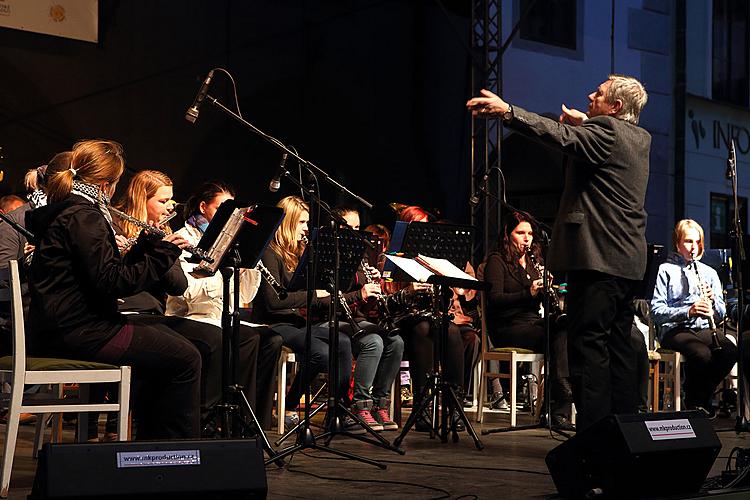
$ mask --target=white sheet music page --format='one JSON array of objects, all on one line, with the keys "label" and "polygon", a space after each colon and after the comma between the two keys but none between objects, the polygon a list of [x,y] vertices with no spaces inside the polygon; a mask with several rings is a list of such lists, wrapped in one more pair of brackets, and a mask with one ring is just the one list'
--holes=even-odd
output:
[{"label": "white sheet music page", "polygon": [[419,254],[415,260],[436,274],[443,276],[468,280],[477,281],[476,278],[469,275],[457,267],[448,260],[444,259],[430,257]]},{"label": "white sheet music page", "polygon": [[390,260],[403,271],[413,278],[416,281],[425,283],[433,273],[412,259],[391,255],[386,255],[386,258]]}]

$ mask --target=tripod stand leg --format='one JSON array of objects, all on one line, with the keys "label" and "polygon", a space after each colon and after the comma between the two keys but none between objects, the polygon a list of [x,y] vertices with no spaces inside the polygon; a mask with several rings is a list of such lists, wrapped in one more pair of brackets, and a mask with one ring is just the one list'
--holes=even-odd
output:
[{"label": "tripod stand leg", "polygon": [[[471,424],[456,396],[452,388],[448,384],[444,384],[443,390],[444,406],[448,406],[450,412],[451,405],[453,407],[458,415],[459,420],[463,421],[467,431],[474,441],[475,445],[478,450],[482,450],[484,446],[472,425]],[[454,441],[456,441],[458,436],[455,427],[455,421],[452,426],[454,437]]]},{"label": "tripod stand leg", "polygon": [[264,431],[260,425],[249,401],[244,393],[240,390],[237,390],[244,404],[244,408],[248,413],[250,417],[251,423],[257,430],[257,434],[261,439],[263,447],[270,459],[276,459],[275,462],[279,467],[284,467],[285,463],[282,459],[278,459],[277,453],[272,447]]},{"label": "tripod stand leg", "polygon": [[[435,399],[435,376],[431,375],[425,385],[420,392],[420,401],[419,405],[413,407],[412,411],[403,427],[402,431],[393,442],[394,447],[399,447],[406,435],[417,420],[428,406],[431,401]],[[432,427],[430,432],[430,436],[433,437],[435,432],[435,425],[434,414],[436,406],[434,404],[430,422]]]},{"label": "tripod stand leg", "polygon": [[[290,436],[297,432],[298,429],[304,425],[306,420],[303,418],[294,426],[275,442],[275,445],[278,446],[286,440]],[[310,419],[327,406],[328,402],[324,402],[309,413],[309,419]]]},{"label": "tripod stand leg", "polygon": [[363,429],[374,437],[374,440],[370,438],[344,431],[335,431],[331,429],[327,432],[318,436],[321,439],[327,439],[324,446],[328,446],[335,435],[339,434],[354,438],[367,443],[377,446],[405,455],[405,450],[392,444],[380,434],[374,430],[358,416],[353,413],[340,402],[337,409],[344,415],[348,416],[357,422]]}]

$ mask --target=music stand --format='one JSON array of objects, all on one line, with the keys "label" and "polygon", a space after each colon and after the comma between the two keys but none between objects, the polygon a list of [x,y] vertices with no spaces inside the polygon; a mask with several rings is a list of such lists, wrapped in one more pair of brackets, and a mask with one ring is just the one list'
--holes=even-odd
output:
[{"label": "music stand", "polygon": [[[428,379],[420,394],[420,405],[414,407],[401,432],[394,442],[394,446],[398,446],[429,404],[433,402],[430,437],[439,435],[442,443],[448,442],[448,431],[452,432],[453,441],[457,442],[458,436],[452,411],[457,412],[459,420],[463,421],[477,449],[482,450],[484,446],[467,417],[450,383],[445,381],[442,373],[445,362],[445,349],[451,317],[449,313],[450,303],[453,294],[451,287],[480,290],[485,290],[489,288],[487,284],[476,280],[436,274],[437,269],[428,269],[429,277],[423,274],[419,278],[398,263],[399,259],[387,258],[384,266],[383,277],[400,281],[421,281],[439,286],[441,311],[438,311],[441,321],[438,329],[439,333],[433,341],[433,371],[428,374]],[[408,262],[419,254],[447,260],[460,271],[470,259],[473,242],[473,227],[432,223],[402,223],[397,223],[388,253],[403,253]],[[442,412],[437,426],[435,422],[439,398],[442,402]],[[426,262],[416,260],[422,267],[426,267]]]},{"label": "music stand", "polygon": [[[252,269],[256,266],[262,254],[283,218],[283,209],[276,207],[254,205],[243,209],[233,198],[221,203],[199,243],[198,247],[208,252],[214,260],[210,268],[196,267],[196,274],[207,276],[219,268],[223,282],[222,321],[222,401],[213,407],[206,419],[206,424],[218,415],[221,419],[221,433],[223,438],[229,438],[251,432],[254,426],[269,457],[281,467],[284,463],[272,448],[247,398],[237,380],[236,370],[239,363],[238,343],[240,322],[239,318],[240,300],[240,268]],[[242,415],[243,409],[249,417],[249,423]],[[233,294],[231,285],[232,277],[234,281]],[[231,298],[233,311],[229,306]],[[201,266],[207,265],[202,261]]]},{"label": "music stand", "polygon": [[[278,459],[304,448],[324,450],[351,459],[374,465],[382,469],[387,468],[384,464],[364,457],[327,447],[334,435],[340,434],[356,438],[362,441],[404,453],[395,448],[343,405],[339,402],[338,385],[339,377],[338,368],[339,324],[337,312],[337,297],[342,284],[348,285],[352,283],[364,254],[366,244],[362,237],[353,230],[339,227],[335,221],[332,227],[313,229],[308,244],[290,281],[288,288],[293,290],[303,288],[304,284],[315,289],[328,290],[331,294],[331,301],[329,335],[329,362],[328,371],[329,383],[328,400],[310,412],[309,379],[306,388],[305,418],[278,441],[282,441],[301,427],[297,443],[279,452]],[[318,445],[309,429],[310,418],[326,407],[330,408],[326,418],[326,431],[318,438],[329,438],[325,446]],[[349,416],[379,440],[377,441],[343,431],[342,414]],[[313,276],[308,275],[311,261],[309,248],[315,248],[313,260],[315,272]]]}]

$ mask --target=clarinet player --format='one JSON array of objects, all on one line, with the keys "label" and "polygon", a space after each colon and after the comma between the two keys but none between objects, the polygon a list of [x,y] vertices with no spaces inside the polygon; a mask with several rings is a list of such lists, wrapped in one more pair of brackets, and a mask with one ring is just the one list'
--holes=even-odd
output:
[{"label": "clarinet player", "polygon": [[651,304],[653,321],[658,328],[660,346],[680,352],[686,359],[686,375],[684,383],[687,409],[702,409],[713,417],[712,397],[715,388],[731,370],[736,360],[737,350],[735,344],[720,330],[712,329],[710,317],[723,318],[726,310],[722,294],[722,285],[715,270],[699,261],[704,252],[704,233],[702,227],[694,220],[686,219],[678,222],[673,233],[674,251],[659,268],[657,279]]}]

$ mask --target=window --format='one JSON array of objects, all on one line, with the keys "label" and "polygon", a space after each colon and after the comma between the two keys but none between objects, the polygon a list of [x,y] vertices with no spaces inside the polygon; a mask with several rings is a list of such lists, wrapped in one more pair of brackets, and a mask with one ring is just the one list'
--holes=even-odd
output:
[{"label": "window", "polygon": [[[711,193],[710,216],[710,248],[716,249],[727,248],[731,248],[733,245],[732,239],[733,227],[734,204],[732,196],[724,194],[715,193]],[[740,215],[743,235],[747,232],[747,198],[743,197],[738,197]]]},{"label": "window", "polygon": [[[527,15],[521,20],[519,36],[523,39],[552,45],[573,50],[577,50],[577,0],[536,0]],[[519,11],[521,15],[527,11],[527,7],[534,0],[519,0]]]},{"label": "window", "polygon": [[749,88],[748,73],[748,23],[750,19],[750,3],[745,1],[727,0],[713,0],[712,85],[713,99],[724,101],[743,106],[748,106],[748,92]]}]

